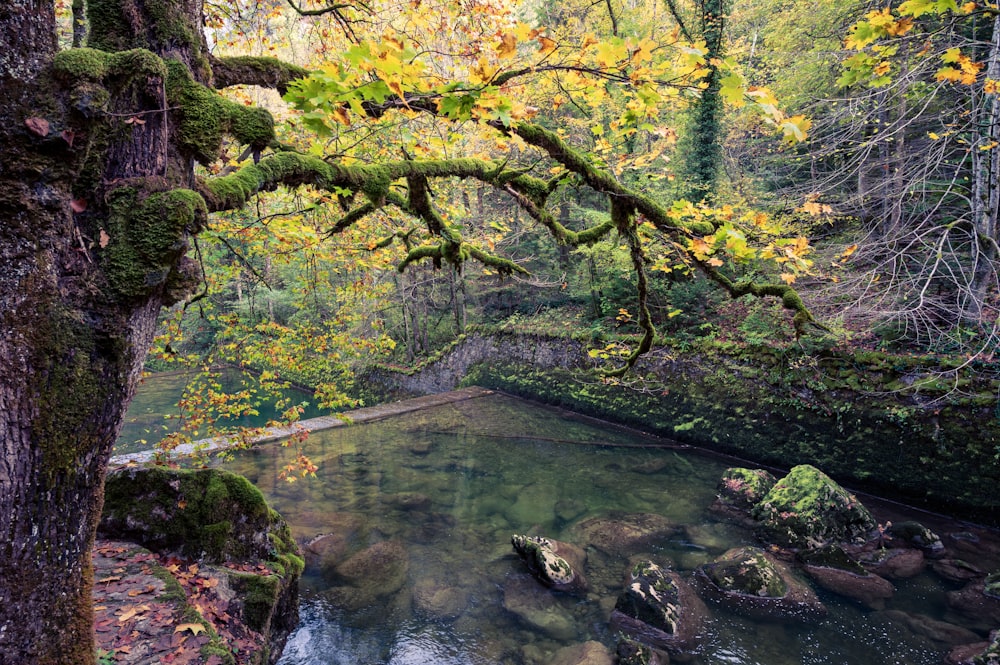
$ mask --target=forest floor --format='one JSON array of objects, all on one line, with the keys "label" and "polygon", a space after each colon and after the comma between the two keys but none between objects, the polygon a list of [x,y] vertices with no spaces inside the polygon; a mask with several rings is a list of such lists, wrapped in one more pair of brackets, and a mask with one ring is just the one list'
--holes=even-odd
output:
[{"label": "forest floor", "polygon": [[233,661],[221,653],[232,654],[237,664],[248,663],[267,646],[263,637],[245,627],[239,617],[229,613],[232,596],[225,569],[205,566],[169,555],[158,555],[132,543],[100,540],[95,545],[93,556],[95,581],[94,587],[95,623],[99,664],[149,665],[161,663],[173,665],[224,665]]}]

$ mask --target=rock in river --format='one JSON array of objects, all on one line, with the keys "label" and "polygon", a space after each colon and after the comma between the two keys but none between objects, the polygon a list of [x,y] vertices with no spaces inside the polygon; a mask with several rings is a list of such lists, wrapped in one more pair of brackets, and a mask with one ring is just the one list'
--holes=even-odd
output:
[{"label": "rock in river", "polygon": [[646,645],[666,650],[671,654],[691,652],[695,649],[703,623],[707,615],[707,609],[703,603],[677,573],[659,566],[652,561],[642,560],[633,567],[627,588],[619,597],[611,616],[612,628]]},{"label": "rock in river", "polygon": [[576,542],[588,544],[607,554],[626,557],[647,550],[654,544],[667,540],[679,531],[678,525],[663,516],[649,513],[613,513],[606,516],[587,519],[573,527]]},{"label": "rock in river", "polygon": [[808,622],[819,620],[826,615],[826,609],[809,586],[793,574],[785,564],[775,560],[758,548],[744,547],[729,550],[714,562],[701,567],[697,573],[701,588],[707,597],[736,612],[756,619],[775,620],[788,620]]},{"label": "rock in river", "polygon": [[583,564],[586,555],[581,549],[570,544],[541,537],[533,536],[514,535],[511,540],[512,546],[532,574],[543,584],[555,590],[573,593],[585,591],[588,587],[582,571]]},{"label": "rock in river", "polygon": [[867,541],[878,527],[875,519],[856,497],[845,490],[821,471],[810,465],[801,465],[795,467],[771,488],[761,501],[752,508],[751,516],[758,521],[761,535],[766,542],[794,548],[817,548],[829,543],[861,543]]}]

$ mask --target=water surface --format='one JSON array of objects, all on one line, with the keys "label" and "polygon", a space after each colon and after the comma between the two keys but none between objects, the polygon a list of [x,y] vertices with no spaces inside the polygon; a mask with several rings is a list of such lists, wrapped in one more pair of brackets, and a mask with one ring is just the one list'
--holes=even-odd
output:
[{"label": "water surface", "polygon": [[[731,547],[756,543],[751,533],[709,512],[718,479],[729,463],[671,447],[665,442],[496,394],[367,424],[312,434],[306,451],[320,467],[316,478],[287,483],[278,475],[295,451],[275,445],[260,446],[226,465],[250,478],[287,519],[300,543],[320,538],[320,556],[312,553],[302,583],[301,623],[286,647],[280,664],[509,664],[542,665],[562,647],[595,639],[614,649],[615,639],[606,623],[629,566],[628,560],[588,549],[589,593],[581,597],[539,591],[510,547],[511,534],[542,535],[574,543],[580,534],[573,527],[590,517],[651,512],[684,526],[676,535],[653,544],[645,554],[686,575]],[[703,665],[892,665],[938,665],[950,646],[915,634],[886,615],[820,591],[830,615],[816,626],[750,621],[710,604],[711,618],[700,650],[692,662]],[[928,572],[895,583],[898,591],[887,607],[958,622],[946,609],[942,594],[957,587]],[[372,578],[400,576],[401,587],[376,578],[370,587],[345,577],[336,566],[376,543],[390,543],[398,558],[373,572]],[[543,599],[551,625],[530,625],[504,607],[504,594]]]}]

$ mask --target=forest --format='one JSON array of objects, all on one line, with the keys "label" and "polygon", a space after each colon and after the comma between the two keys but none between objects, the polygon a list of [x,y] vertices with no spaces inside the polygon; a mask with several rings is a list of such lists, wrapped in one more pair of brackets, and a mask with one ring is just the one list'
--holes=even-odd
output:
[{"label": "forest", "polygon": [[[0,528],[1,533],[0,662],[94,662],[90,554],[103,497],[103,476],[127,407],[144,372],[187,369],[200,371],[182,401],[185,427],[158,444],[164,449],[219,431],[216,422],[254,410],[265,394],[296,384],[315,390],[315,403],[334,412],[378,399],[358,376],[363,367],[415,367],[473,329],[560,336],[582,342],[604,385],[636,384],[636,363],[655,350],[708,357],[781,347],[807,358],[831,353],[914,359],[930,369],[940,404],[967,396],[971,384],[997,392],[995,355],[1000,332],[1000,9],[988,2],[909,0],[896,4],[823,0],[608,0],[604,2],[483,0],[300,0],[12,0],[0,9],[0,332]],[[234,393],[221,389],[214,371],[236,365],[260,377],[256,389]],[[313,462],[301,455],[288,479],[314,473]],[[283,422],[297,421],[303,405],[282,402]]]}]

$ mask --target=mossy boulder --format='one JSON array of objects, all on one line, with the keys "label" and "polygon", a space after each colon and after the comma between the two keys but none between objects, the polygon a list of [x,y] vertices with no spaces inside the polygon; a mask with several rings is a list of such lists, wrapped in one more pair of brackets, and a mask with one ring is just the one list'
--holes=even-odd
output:
[{"label": "mossy boulder", "polygon": [[133,468],[111,472],[106,479],[104,511],[99,529],[103,537],[136,542],[154,551],[171,552],[216,563],[278,560],[289,555],[298,555],[298,550],[283,519],[268,506],[261,492],[244,477],[218,469],[176,470],[161,468]]},{"label": "mossy boulder", "polygon": [[821,471],[810,465],[801,465],[793,468],[788,475],[777,482],[751,511],[751,516],[759,522],[759,533],[766,542],[794,548],[817,548],[829,543],[862,543],[869,539],[878,526],[876,520],[860,501]]},{"label": "mossy boulder", "polygon": [[713,562],[700,567],[697,572],[700,590],[709,598],[733,611],[756,619],[773,620],[790,620],[808,622],[819,620],[826,614],[826,609],[809,586],[795,575],[787,565],[772,558],[761,549],[753,547],[743,547],[729,550]]},{"label": "mossy boulder", "polygon": [[533,536],[513,535],[511,541],[513,548],[532,574],[544,585],[558,591],[571,592],[581,592],[587,590],[587,583],[582,571],[585,554],[582,550],[569,544],[541,537]]},{"label": "mossy boulder", "polygon": [[180,470],[157,468],[133,468],[114,471],[106,479],[104,512],[99,528],[99,536],[137,543],[155,552],[177,554],[193,558],[206,565],[218,565],[219,574],[224,576],[235,597],[229,611],[253,632],[262,635],[269,647],[248,662],[276,662],[287,639],[298,623],[298,583],[304,564],[286,522],[268,506],[261,492],[242,476],[216,469]]},{"label": "mossy boulder", "polygon": [[918,575],[925,569],[926,561],[922,551],[908,548],[880,548],[862,552],[858,556],[858,561],[870,572],[892,579],[907,579]]},{"label": "mossy boulder", "polygon": [[734,467],[726,470],[722,476],[717,487],[718,503],[736,510],[747,511],[762,500],[776,483],[777,479],[772,474],[765,470]]},{"label": "mossy boulder", "polygon": [[929,558],[942,558],[945,554],[945,548],[939,536],[923,525],[915,521],[905,521],[889,525],[887,533],[894,541],[898,541],[903,545],[920,549]]},{"label": "mossy boulder", "polygon": [[612,628],[652,648],[663,649],[672,654],[690,653],[696,648],[701,629],[707,616],[707,609],[690,587],[677,573],[648,560],[639,561],[632,569],[627,586],[617,600],[611,619]]}]

